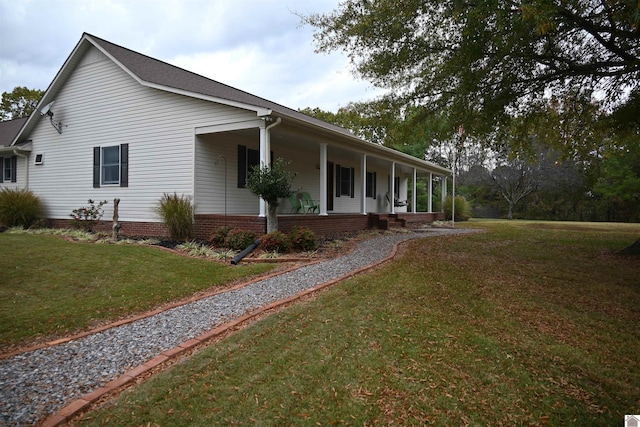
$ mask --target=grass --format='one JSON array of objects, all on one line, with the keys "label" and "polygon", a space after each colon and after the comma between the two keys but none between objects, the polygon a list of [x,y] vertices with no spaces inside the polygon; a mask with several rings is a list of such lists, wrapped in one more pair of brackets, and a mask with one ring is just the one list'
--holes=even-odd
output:
[{"label": "grass", "polygon": [[145,311],[217,286],[222,286],[238,279],[263,273],[273,267],[265,264],[236,267],[176,255],[155,248],[130,245],[112,245],[68,242],[56,236],[0,233],[0,247],[5,248],[0,265],[0,349],[5,350],[13,346],[65,335],[103,323]]},{"label": "grass", "polygon": [[637,326],[640,319],[640,259],[616,254],[640,235],[640,225],[482,221],[463,225],[484,228],[487,233],[433,238],[411,242],[403,255],[382,269],[349,280],[311,299],[267,317],[126,392],[97,411],[86,414],[80,425],[383,425],[538,425],[548,418],[549,425],[621,425],[625,414],[636,413],[640,399],[640,336]]}]

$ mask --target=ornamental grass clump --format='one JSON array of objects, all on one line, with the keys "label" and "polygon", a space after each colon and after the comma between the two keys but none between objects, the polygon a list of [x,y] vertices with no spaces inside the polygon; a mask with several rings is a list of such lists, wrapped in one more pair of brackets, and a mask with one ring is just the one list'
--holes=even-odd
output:
[{"label": "ornamental grass clump", "polygon": [[0,225],[7,227],[19,227],[28,228],[44,217],[44,208],[42,202],[35,194],[28,190],[3,188],[0,192]]},{"label": "ornamental grass clump", "polygon": [[175,240],[179,240],[183,241],[191,238],[193,233],[195,207],[188,196],[178,196],[177,193],[171,194],[164,193],[159,202],[156,211],[162,219],[168,230],[171,238]]},{"label": "ornamental grass clump", "polygon": [[[455,196],[455,221],[465,221],[469,220],[472,216],[472,210],[470,205],[468,201],[462,196]],[[452,215],[452,196],[447,196],[444,202],[444,212],[447,219],[451,219]]]}]

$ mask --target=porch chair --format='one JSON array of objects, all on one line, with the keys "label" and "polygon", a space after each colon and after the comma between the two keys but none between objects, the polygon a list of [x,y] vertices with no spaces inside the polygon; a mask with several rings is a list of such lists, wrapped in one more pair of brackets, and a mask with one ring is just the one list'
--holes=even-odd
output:
[{"label": "porch chair", "polygon": [[302,192],[298,195],[302,197],[301,198],[300,200],[304,211],[307,213],[312,213],[316,211],[317,209],[319,212],[319,204],[312,200],[310,194],[307,192]]},{"label": "porch chair", "polygon": [[301,202],[301,201],[296,194],[289,195],[289,199],[291,204],[291,213],[300,213],[300,210],[303,209]]},{"label": "porch chair", "polygon": [[[405,200],[399,200],[396,198],[394,198],[394,207],[403,207],[408,205],[408,202]],[[390,200],[389,193],[385,193],[387,194],[385,195],[387,203],[390,204]]]}]

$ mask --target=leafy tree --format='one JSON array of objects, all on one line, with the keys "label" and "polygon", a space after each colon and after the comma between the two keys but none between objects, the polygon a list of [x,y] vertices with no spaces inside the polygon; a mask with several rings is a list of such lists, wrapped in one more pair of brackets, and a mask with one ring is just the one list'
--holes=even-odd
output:
[{"label": "leafy tree", "polygon": [[601,174],[595,186],[595,191],[607,199],[614,203],[621,215],[621,219],[627,221],[640,221],[640,136],[636,136],[633,140],[626,144],[608,152],[602,162],[601,169]]},{"label": "leafy tree", "polygon": [[276,211],[279,205],[280,199],[288,197],[291,193],[291,187],[295,174],[286,169],[288,164],[281,157],[274,161],[272,165],[253,169],[248,176],[246,186],[252,193],[262,198],[268,204],[267,227],[267,234],[278,230],[278,223]]},{"label": "leafy tree", "polygon": [[29,89],[26,87],[15,87],[12,92],[3,92],[2,95],[0,114],[0,119],[4,121],[29,116],[33,111],[44,94],[44,90],[33,89]]},{"label": "leafy tree", "polygon": [[597,93],[604,102],[614,105],[625,102],[625,94],[640,90],[640,11],[636,0],[609,2],[594,0],[548,0],[471,2],[430,0],[376,0],[370,1],[344,0],[333,13],[304,16],[303,21],[316,27],[317,50],[323,52],[341,49],[348,53],[357,73],[377,86],[389,89],[389,97],[411,106],[420,105],[427,107],[424,111],[444,111],[455,124],[464,122],[467,129],[487,134],[512,116],[526,114],[529,108],[550,92],[562,97],[573,93],[588,98]]},{"label": "leafy tree", "polygon": [[439,144],[440,140],[450,138],[450,130],[452,126],[444,115],[434,114],[425,119],[423,112],[423,107],[404,107],[388,100],[381,99],[367,103],[351,103],[339,109],[337,113],[328,112],[317,108],[306,108],[299,111],[306,114],[350,130],[358,136],[368,141],[384,145],[419,158],[432,160],[429,156],[429,148],[434,144]]},{"label": "leafy tree", "polygon": [[389,128],[392,128],[397,116],[390,106],[384,102],[379,102],[373,101],[369,103],[350,103],[345,107],[340,108],[337,113],[333,113],[316,108],[307,108],[299,110],[303,113],[342,127],[348,129],[356,135],[366,140],[374,143],[383,144],[387,140]]}]

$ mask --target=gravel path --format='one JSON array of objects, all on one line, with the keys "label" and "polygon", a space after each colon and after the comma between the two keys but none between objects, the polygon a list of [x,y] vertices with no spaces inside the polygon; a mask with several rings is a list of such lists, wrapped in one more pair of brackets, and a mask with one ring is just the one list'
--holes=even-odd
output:
[{"label": "gravel path", "polygon": [[233,290],[209,297],[127,324],[59,345],[20,354],[0,362],[0,425],[13,426],[24,426],[31,425],[54,413],[74,400],[97,389],[133,368],[182,343],[250,311],[273,302],[285,299],[307,289],[345,275],[352,271],[375,263],[388,256],[394,244],[414,238],[466,232],[470,230],[441,230],[420,233],[407,233],[387,235],[361,242],[352,253],[330,260],[307,266]]}]

